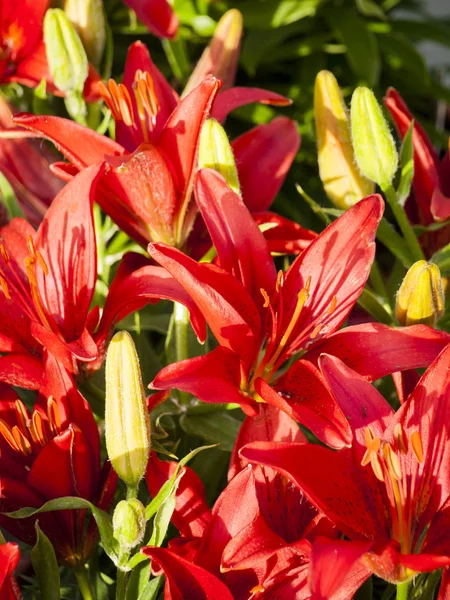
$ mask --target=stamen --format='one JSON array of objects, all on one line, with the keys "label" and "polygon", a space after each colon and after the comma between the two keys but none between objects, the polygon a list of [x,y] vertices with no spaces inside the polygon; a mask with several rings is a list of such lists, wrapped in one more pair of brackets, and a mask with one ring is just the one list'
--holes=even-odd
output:
[{"label": "stamen", "polygon": [[30,256],[34,259],[36,256],[36,252],[33,241],[31,235],[28,235],[27,240],[27,244]]},{"label": "stamen", "polygon": [[266,308],[270,305],[270,299],[266,291],[262,288],[260,288],[260,291],[264,299],[264,302],[263,307]]},{"label": "stamen", "polygon": [[282,270],[279,270],[277,275],[276,286],[276,291],[279,292],[284,282],[284,275]]},{"label": "stamen", "polygon": [[380,482],[384,482],[384,476],[382,466],[378,454],[374,453],[371,453],[371,465],[375,475]]},{"label": "stamen", "polygon": [[15,404],[16,416],[19,428],[26,436],[26,434],[29,422],[28,414],[25,406],[22,401],[16,399]]},{"label": "stamen", "polygon": [[39,443],[43,448],[48,441],[48,437],[45,430],[44,425],[44,421],[41,414],[37,411],[34,411],[32,418],[32,423],[30,428],[30,432],[35,443]]},{"label": "stamen", "polygon": [[10,260],[9,254],[4,245],[2,244],[0,244],[0,252],[2,257],[4,261],[8,264]]},{"label": "stamen", "polygon": [[26,456],[32,454],[32,448],[30,442],[20,430],[17,426],[14,426],[11,431],[17,446],[20,452]]},{"label": "stamen", "polygon": [[323,324],[318,324],[314,329],[310,336],[311,339],[315,339],[319,334],[323,326],[321,325]]},{"label": "stamen", "polygon": [[133,107],[130,95],[125,85],[116,83],[113,79],[109,79],[107,85],[101,81],[99,84],[100,88],[100,92],[104,100],[116,121],[123,121],[126,126],[130,126],[134,125]]},{"label": "stamen", "polygon": [[6,298],[10,301],[11,297],[8,285],[6,280],[4,276],[0,274],[0,286]]},{"label": "stamen", "polygon": [[48,267],[42,255],[38,250],[36,253],[36,257],[39,264],[45,276],[47,276],[49,272],[49,271]]},{"label": "stamen", "polygon": [[375,437],[372,430],[370,426],[369,426],[365,428],[364,433],[366,446],[369,447],[371,443]]},{"label": "stamen", "polygon": [[389,443],[383,444],[383,451],[389,473],[395,480],[400,481],[402,477],[401,469],[399,460],[397,456]]},{"label": "stamen", "polygon": [[6,441],[15,452],[20,451],[20,449],[16,442],[11,430],[11,429],[7,423],[1,419],[0,420],[0,433]]},{"label": "stamen", "polygon": [[61,431],[61,425],[60,416],[58,410],[57,404],[53,396],[49,396],[47,403],[47,412],[48,420],[51,431],[54,436],[58,435]]},{"label": "stamen", "polygon": [[422,463],[424,459],[423,450],[423,446],[420,434],[417,430],[411,434],[411,435],[410,439],[412,448],[415,455],[419,463]]},{"label": "stamen", "polygon": [[[305,287],[299,291],[297,299],[297,303],[294,312],[287,328],[285,332],[280,341],[280,347],[283,348],[286,344],[299,318],[303,308],[309,296],[308,291],[309,288]],[[307,286],[310,281],[308,277]]]},{"label": "stamen", "polygon": [[401,424],[397,422],[394,428],[393,433],[397,448],[403,453],[406,453],[407,451],[408,442],[406,434]]},{"label": "stamen", "polygon": [[337,296],[333,296],[333,297],[329,306],[327,310],[327,314],[329,315],[333,313],[336,308],[337,304]]},{"label": "stamen", "polygon": [[253,595],[264,592],[265,590],[265,588],[260,584],[259,584],[255,586],[249,592]]}]

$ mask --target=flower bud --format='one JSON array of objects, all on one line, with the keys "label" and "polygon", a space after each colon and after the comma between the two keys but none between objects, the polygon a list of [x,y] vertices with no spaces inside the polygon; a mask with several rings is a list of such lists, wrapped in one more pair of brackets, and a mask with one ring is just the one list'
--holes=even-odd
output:
[{"label": "flower bud", "polygon": [[209,44],[204,51],[189,79],[182,95],[184,97],[202,82],[207,75],[211,74],[222,80],[222,89],[228,89],[233,85],[238,61],[240,45],[243,29],[243,17],[239,10],[234,8],[227,11],[221,18],[217,24],[212,38]]},{"label": "flower bud", "polygon": [[239,195],[240,193],[239,183],[237,170],[232,149],[225,131],[216,119],[211,118],[206,120],[202,128],[200,137],[198,167],[201,168],[210,168],[215,170],[223,176],[231,189]]},{"label": "flower bud", "polygon": [[115,538],[119,543],[122,550],[129,550],[141,542],[144,536],[146,525],[146,520],[145,507],[137,498],[127,500],[123,500],[118,503],[114,511],[112,520],[113,528],[113,534]]},{"label": "flower bud", "polygon": [[353,145],[356,161],[360,170],[363,175],[380,186],[384,190],[390,186],[398,167],[398,156],[395,143],[381,109],[372,91],[365,87],[358,87],[353,94],[351,104],[351,128]]},{"label": "flower bud", "polygon": [[102,0],[65,0],[64,5],[64,11],[80,37],[89,59],[97,68],[100,63],[103,55],[106,39],[106,26]]},{"label": "flower bud", "polygon": [[124,331],[115,334],[110,343],[106,359],[105,433],[107,452],[113,467],[121,479],[129,486],[135,488],[144,475],[149,457],[150,447],[150,423],[137,352],[132,338],[128,332]]},{"label": "flower bud", "polygon": [[439,318],[443,315],[445,307],[445,300],[439,267],[433,263],[429,263],[424,260],[420,260],[412,265],[408,271],[403,281],[397,294],[395,312],[396,318],[401,325],[410,325],[423,323],[434,327]]},{"label": "flower bud", "polygon": [[342,209],[347,209],[363,198],[373,193],[374,189],[373,183],[361,175],[356,164],[351,140],[349,115],[339,87],[335,77],[331,72],[323,70],[316,76],[314,92],[314,109],[318,146],[318,160],[320,177],[327,195],[334,205]]},{"label": "flower bud", "polygon": [[88,75],[88,60],[82,43],[74,27],[62,9],[48,9],[44,19],[44,37],[49,68],[55,85],[58,89],[66,94],[82,93],[85,81]]}]

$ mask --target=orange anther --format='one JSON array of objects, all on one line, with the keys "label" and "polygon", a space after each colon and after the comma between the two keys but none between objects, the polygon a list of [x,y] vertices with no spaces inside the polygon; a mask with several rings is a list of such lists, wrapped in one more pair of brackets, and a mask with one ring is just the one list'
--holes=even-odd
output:
[{"label": "orange anther", "polygon": [[264,302],[263,307],[266,308],[270,305],[270,299],[266,291],[262,288],[260,288],[260,291],[264,299]]},{"label": "orange anther", "polygon": [[2,257],[6,263],[9,263],[10,259],[9,254],[7,250],[3,244],[0,244],[0,252]]},{"label": "orange anther", "polygon": [[375,475],[377,479],[383,482],[384,482],[384,476],[382,467],[381,462],[378,455],[377,454],[372,452],[370,460],[371,460],[371,465]]},{"label": "orange anther", "polygon": [[11,429],[7,423],[1,419],[0,420],[0,434],[6,441],[14,451],[20,451],[20,449],[17,444],[13,435]]},{"label": "orange anther", "polygon": [[402,477],[401,466],[398,458],[394,451],[389,443],[383,444],[383,451],[386,463],[389,473],[392,477],[398,481],[400,481]]},{"label": "orange anther", "polygon": [[319,334],[322,328],[322,324],[318,324],[314,329],[311,334],[310,337],[311,339],[315,339]]},{"label": "orange anther", "polygon": [[48,421],[53,435],[59,434],[61,430],[61,424],[60,417],[57,404],[53,396],[49,396],[47,403],[47,411]]},{"label": "orange anther", "polygon": [[35,258],[36,254],[36,253],[33,240],[31,236],[32,235],[28,235],[27,240],[27,244],[30,256],[34,258]]},{"label": "orange anther", "polygon": [[415,455],[419,463],[422,463],[424,459],[423,450],[423,446],[420,434],[418,431],[415,431],[411,434],[410,439],[412,448]]},{"label": "orange anther", "polygon": [[365,443],[368,448],[375,437],[371,428],[369,426],[367,427],[366,427],[364,431]]},{"label": "orange anther", "polygon": [[277,274],[276,287],[276,291],[279,292],[284,282],[284,275],[282,270],[279,270]]},{"label": "orange anther", "polygon": [[4,276],[0,274],[0,286],[6,298],[10,301],[11,297],[8,285],[6,280]]},{"label": "orange anther", "polygon": [[337,296],[333,296],[333,297],[327,310],[327,314],[329,315],[333,313],[336,308],[337,304]]},{"label": "orange anther", "polygon": [[40,412],[34,410],[32,418],[32,423],[30,428],[30,432],[34,441],[44,447],[48,441],[48,437],[45,430],[44,425],[44,421]]},{"label": "orange anther", "polygon": [[32,452],[32,448],[30,443],[28,439],[16,425],[10,430],[13,436],[17,446],[20,452],[24,455],[30,455]]},{"label": "orange anther", "polygon": [[15,403],[16,417],[18,425],[21,431],[25,434],[27,430],[29,422],[29,418],[27,410],[25,406],[22,401],[16,399]]}]

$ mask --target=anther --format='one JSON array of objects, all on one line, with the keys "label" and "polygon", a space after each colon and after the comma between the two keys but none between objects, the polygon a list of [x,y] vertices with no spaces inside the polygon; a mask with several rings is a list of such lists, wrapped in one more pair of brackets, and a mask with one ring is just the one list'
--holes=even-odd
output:
[{"label": "anther", "polygon": [[264,299],[264,302],[263,307],[266,308],[270,305],[270,299],[266,291],[262,288],[260,288],[260,291]]},{"label": "anther", "polygon": [[420,434],[418,431],[415,431],[411,434],[410,439],[412,448],[415,455],[419,463],[422,463],[424,459],[423,450],[423,446]]},{"label": "anther", "polygon": [[0,420],[0,433],[9,445],[15,452],[20,451],[20,449],[16,442],[11,430],[11,429],[7,423],[1,419]]},{"label": "anther", "polygon": [[116,121],[123,121],[127,127],[134,125],[133,108],[131,98],[128,90],[125,85],[116,83],[113,79],[109,79],[108,84],[101,82],[99,84],[100,88],[100,92],[104,100]]},{"label": "anther", "polygon": [[47,412],[48,420],[52,434],[56,436],[60,433],[61,429],[61,423],[59,413],[57,408],[57,404],[53,396],[49,396],[47,403]]},{"label": "anther", "polygon": [[10,301],[11,297],[8,285],[6,280],[0,273],[0,286],[6,298]]},{"label": "anther", "polygon": [[399,460],[397,456],[389,443],[383,444],[383,452],[388,469],[391,476],[398,481],[400,481],[402,477],[402,474]]},{"label": "anther", "polygon": [[323,326],[321,325],[323,324],[318,324],[313,330],[310,336],[311,339],[315,339],[319,334]]},{"label": "anther", "polygon": [[371,453],[371,457],[370,457],[372,469],[373,469],[374,473],[378,480],[384,482],[384,476],[382,466],[378,454],[374,453]]},{"label": "anther", "polygon": [[29,422],[29,419],[27,411],[22,401],[16,399],[15,404],[16,416],[19,427],[24,434],[26,434]]},{"label": "anther", "polygon": [[47,265],[42,255],[38,250],[36,253],[36,257],[39,264],[44,274],[44,275],[48,275],[49,270]]},{"label": "anther", "polygon": [[4,261],[8,264],[10,260],[9,254],[4,245],[2,244],[0,244],[0,252],[2,257]]},{"label": "anther", "polygon": [[11,431],[17,446],[20,452],[26,456],[32,454],[32,448],[30,443],[26,436],[20,430],[17,426],[14,426]]},{"label": "anther", "polygon": [[27,240],[27,245],[29,252],[31,258],[32,256],[33,260],[36,256],[36,252],[33,241],[31,235],[28,235]]},{"label": "anther", "polygon": [[333,296],[333,297],[327,310],[327,314],[329,315],[333,313],[336,308],[337,304],[337,296]]},{"label": "anther", "polygon": [[284,282],[284,275],[282,270],[279,270],[277,275],[276,286],[276,291],[279,292]]}]

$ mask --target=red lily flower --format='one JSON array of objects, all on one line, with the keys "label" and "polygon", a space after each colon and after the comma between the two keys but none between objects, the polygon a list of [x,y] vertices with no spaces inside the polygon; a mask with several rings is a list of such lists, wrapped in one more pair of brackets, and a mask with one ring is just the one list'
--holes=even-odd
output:
[{"label": "red lily flower", "polygon": [[[440,161],[426,133],[419,123],[415,120],[413,133],[414,165],[415,170],[413,183],[415,196],[421,214],[425,224],[429,224],[436,220],[446,220],[450,215],[450,160],[448,151],[442,162]],[[390,88],[387,93],[384,102],[391,114],[401,137],[405,136],[414,117],[396,89]]]},{"label": "red lily flower", "polygon": [[[28,220],[35,225],[39,225],[48,207],[54,198],[64,185],[61,180],[49,171],[49,165],[57,159],[57,155],[42,147],[37,148],[34,142],[24,139],[9,140],[0,138],[0,171],[6,178],[13,189]],[[13,112],[7,102],[0,97],[0,130],[6,131],[10,128]],[[41,176],[46,173],[45,177]]]},{"label": "red lily flower", "polygon": [[145,267],[130,275],[127,264],[119,271],[94,341],[93,332],[98,320],[98,310],[89,311],[97,278],[97,258],[92,208],[97,184],[104,169],[93,166],[78,175],[56,197],[37,232],[25,220],[17,218],[0,230],[0,284],[3,290],[0,299],[0,314],[4,325],[0,337],[0,348],[4,355],[0,357],[0,380],[24,387],[39,389],[42,375],[42,348],[48,349],[69,371],[78,374],[83,363],[93,363],[92,368],[102,362],[106,343],[116,320],[143,306],[148,302],[167,297],[187,304],[192,309],[194,326],[200,338],[205,338],[205,329],[203,319],[193,302],[181,288],[161,267]]},{"label": "red lily flower", "polygon": [[[234,108],[256,101],[284,105],[291,102],[280,95],[262,90],[234,88],[222,93],[214,100],[220,87],[219,80],[208,77],[180,101],[176,93],[153,63],[145,46],[139,41],[131,46],[126,63],[123,84],[117,84],[111,80],[107,86],[103,85],[103,93],[116,121],[116,142],[74,122],[51,116],[19,115],[14,118],[15,123],[51,140],[70,162],[73,168],[59,163],[59,174],[71,177],[73,172],[101,162],[108,156],[110,167],[102,182],[98,201],[107,214],[128,234],[144,246],[150,241],[162,241],[180,246],[185,243],[192,227],[197,211],[191,200],[201,126],[210,111],[213,117],[219,111],[222,119]],[[264,175],[267,180],[267,168],[276,173],[258,211],[265,210],[279,188],[298,148],[299,140],[295,125],[289,119],[280,119],[268,126],[261,126],[237,143],[236,159],[241,165],[246,194],[250,199],[250,191],[256,197],[256,180],[246,175],[248,162],[254,163],[254,155],[247,149],[252,144],[261,149],[258,161],[264,155]],[[312,235],[307,231],[305,241]],[[277,145],[271,144],[277,138]],[[151,170],[152,178],[147,177]]]},{"label": "red lily flower", "polygon": [[14,578],[13,573],[19,561],[20,555],[18,545],[14,543],[4,543],[0,545],[0,595],[5,600],[21,600],[22,597],[16,582]]},{"label": "red lily flower", "polygon": [[[181,481],[182,488],[178,491],[173,521],[182,534],[181,538],[171,540],[168,550],[145,548],[144,553],[158,560],[158,556],[170,556],[171,564],[160,562],[169,580],[171,586],[166,588],[166,598],[171,599],[172,584],[182,591],[188,590],[189,582],[182,570],[177,569],[177,564],[191,565],[193,571],[202,581],[207,575],[226,584],[235,600],[247,600],[251,597],[266,600],[300,598],[312,598],[308,583],[308,565],[311,552],[311,541],[322,535],[335,535],[333,528],[285,479],[271,469],[266,470],[245,468],[236,475],[224,490],[210,513],[204,500],[204,493],[194,472],[187,468]],[[147,473],[147,481],[152,494],[156,493],[173,471],[175,463],[165,463],[153,458]],[[358,565],[344,584],[335,586],[336,595],[326,596],[336,600],[350,597],[371,572]],[[286,430],[296,429],[302,440],[298,426],[291,420]],[[218,596],[205,594],[204,599],[213,600]],[[282,436],[289,434],[280,427],[279,432]]]},{"label": "red lily flower", "polygon": [[[2,475],[0,493],[0,513],[10,512],[25,507],[41,507],[47,500],[67,496],[78,496],[93,502],[99,507],[107,510],[113,498],[117,477],[107,462],[101,470],[100,457],[100,442],[97,426],[88,404],[76,387],[70,376],[52,356],[48,355],[46,359],[44,380],[35,408],[31,414],[12,391],[3,391],[0,407],[0,443],[2,450],[0,458],[0,467]],[[96,540],[96,529],[92,522],[85,532],[85,511],[56,511],[39,515],[39,524],[54,546],[56,554],[61,562],[72,567],[82,564],[87,560]],[[13,519],[2,514],[0,518],[0,525],[26,543],[33,544],[35,540],[35,518]]]},{"label": "red lily flower", "polygon": [[370,541],[369,548],[361,547],[361,556],[374,573],[391,582],[401,582],[411,579],[416,572],[429,571],[450,565],[450,545],[446,531],[450,507],[450,447],[447,429],[441,426],[450,418],[449,390],[450,346],[446,346],[422,377],[412,394],[396,413],[375,388],[336,358],[325,355],[320,359],[322,372],[329,388],[348,418],[353,433],[352,446],[337,452],[316,445],[256,443],[241,449],[241,456],[251,462],[272,467],[286,476],[350,539]]},{"label": "red lily flower", "polygon": [[161,38],[172,38],[176,36],[178,29],[178,19],[170,3],[166,0],[124,0],[125,4],[135,11],[138,18],[153,34]]},{"label": "red lily flower", "polygon": [[[149,244],[149,254],[176,278],[196,302],[220,345],[206,356],[186,360],[163,368],[151,385],[156,389],[176,388],[190,393],[207,402],[238,402],[249,415],[256,410],[255,392],[313,430],[320,439],[336,447],[350,441],[348,422],[328,392],[317,369],[309,359],[314,357],[314,347],[327,348],[327,337],[333,345],[333,334],[347,317],[366,282],[374,252],[373,238],[382,212],[382,199],[378,196],[372,196],[355,205],[318,236],[286,272],[277,274],[265,240],[239,197],[230,190],[219,174],[205,169],[197,177],[197,202],[218,253],[220,267],[197,263],[177,250],[160,244]],[[368,326],[350,327],[349,335],[353,336],[349,358],[361,362],[365,358],[358,342],[358,335],[381,356],[378,362],[365,365],[369,376],[384,374],[417,366],[418,362],[432,360],[448,340],[448,336],[426,328],[401,330],[385,327],[367,343],[365,336]],[[418,348],[415,356],[405,352],[392,365],[392,346],[384,348],[381,333],[384,337]],[[293,354],[309,350],[278,380],[278,370]],[[345,329],[339,335],[344,338],[343,348],[346,352]],[[276,392],[266,382],[276,383]],[[429,344],[421,338],[430,337]]]}]

